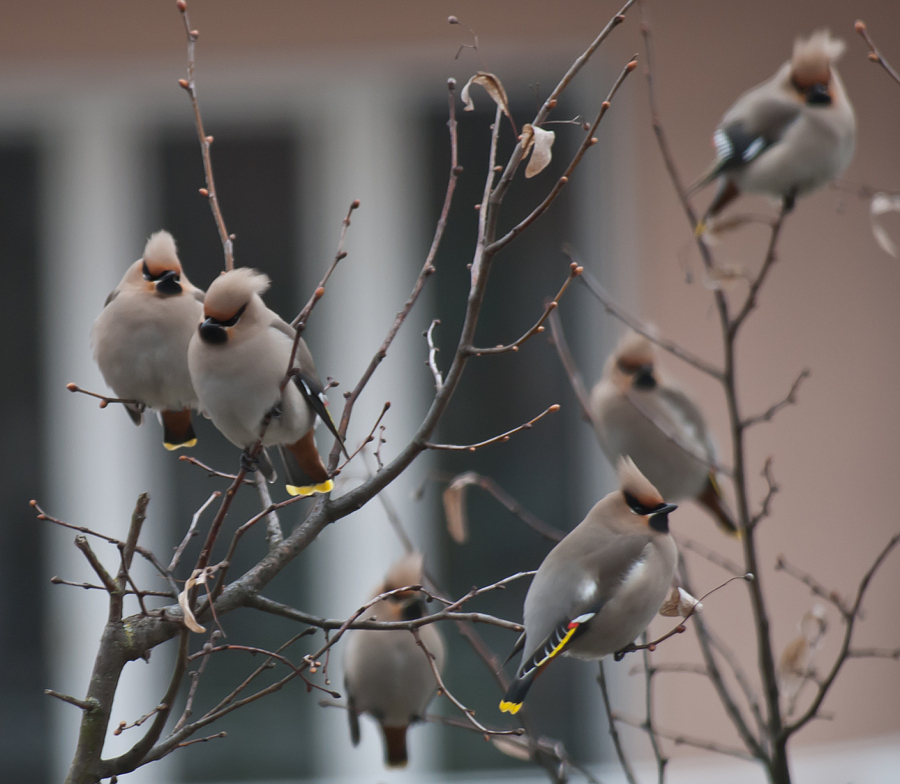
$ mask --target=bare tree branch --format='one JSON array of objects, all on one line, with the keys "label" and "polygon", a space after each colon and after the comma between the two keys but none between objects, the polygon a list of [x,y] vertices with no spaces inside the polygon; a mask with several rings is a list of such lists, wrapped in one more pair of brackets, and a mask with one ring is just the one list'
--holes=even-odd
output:
[{"label": "bare tree branch", "polygon": [[869,60],[880,65],[897,84],[900,85],[900,75],[883,57],[875,45],[867,30],[865,23],[861,20],[855,21],[855,30],[866,42],[869,48],[869,52],[868,56]]}]

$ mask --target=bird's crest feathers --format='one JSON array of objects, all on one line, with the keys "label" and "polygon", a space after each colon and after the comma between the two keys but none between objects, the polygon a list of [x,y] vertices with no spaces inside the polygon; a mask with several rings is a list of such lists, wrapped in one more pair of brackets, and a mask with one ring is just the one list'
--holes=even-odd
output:
[{"label": "bird's crest feathers", "polygon": [[144,248],[143,255],[143,260],[152,274],[156,275],[169,270],[175,270],[181,273],[181,265],[178,257],[174,238],[168,231],[160,230],[151,235]]},{"label": "bird's crest feathers", "polygon": [[639,367],[645,365],[652,365],[654,360],[653,345],[649,339],[633,331],[629,331],[620,341],[615,352],[618,362],[628,366]]},{"label": "bird's crest feathers", "polygon": [[423,568],[423,554],[418,552],[412,552],[403,556],[391,566],[385,577],[383,591],[388,591],[407,586],[421,584]]},{"label": "bird's crest feathers", "polygon": [[630,457],[624,455],[619,461],[617,468],[621,491],[628,493],[638,500],[642,506],[652,509],[663,504],[664,500],[659,492],[655,487],[641,472]]},{"label": "bird's crest feathers", "polygon": [[805,86],[817,83],[827,83],[830,76],[830,66],[838,60],[845,50],[845,43],[840,39],[832,38],[829,30],[818,30],[807,38],[799,38],[795,40],[791,65],[791,75],[794,81],[801,86]]},{"label": "bird's crest feathers", "polygon": [[204,313],[208,317],[226,320],[234,316],[240,308],[246,305],[254,294],[261,295],[267,291],[271,283],[267,275],[251,268],[241,267],[221,274],[210,286],[204,301]]}]

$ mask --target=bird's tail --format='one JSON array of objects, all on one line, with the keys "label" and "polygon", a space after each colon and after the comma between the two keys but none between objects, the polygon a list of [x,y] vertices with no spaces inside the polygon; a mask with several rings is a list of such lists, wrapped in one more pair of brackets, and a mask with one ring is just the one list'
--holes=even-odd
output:
[{"label": "bird's tail", "polygon": [[714,518],[721,530],[732,536],[739,536],[739,529],[732,513],[723,497],[714,473],[711,471],[705,486],[696,499]]},{"label": "bird's tail", "polygon": [[525,697],[537,675],[542,671],[543,667],[537,667],[530,670],[522,676],[518,676],[511,684],[499,705],[500,711],[512,714],[517,713],[521,707]]},{"label": "bird's tail", "polygon": [[382,726],[385,742],[385,762],[389,767],[398,768],[405,767],[408,762],[407,747],[406,742],[407,726],[394,727]]},{"label": "bird's tail", "polygon": [[333,482],[329,476],[315,445],[314,431],[312,427],[303,437],[293,444],[278,447],[285,467],[287,489],[289,494],[306,496],[318,493],[327,493],[333,489]]},{"label": "bird's tail", "polygon": [[[355,747],[359,745],[361,735],[360,731],[359,714],[356,709],[354,699],[348,695],[348,709],[347,711],[352,745]],[[346,680],[345,687],[346,689]]]},{"label": "bird's tail", "polygon": [[137,405],[125,404],[125,409],[128,414],[135,425],[140,426],[142,423],[143,417],[142,415],[144,408],[143,404]]},{"label": "bird's tail", "polygon": [[164,430],[164,446],[167,450],[171,451],[184,447],[193,447],[197,441],[196,435],[192,426],[190,407],[177,411],[165,410],[160,413],[160,417]]}]

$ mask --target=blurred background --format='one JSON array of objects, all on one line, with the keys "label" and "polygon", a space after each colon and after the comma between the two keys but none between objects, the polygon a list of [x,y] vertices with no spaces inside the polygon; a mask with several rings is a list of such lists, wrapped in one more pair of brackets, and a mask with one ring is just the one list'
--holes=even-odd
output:
[{"label": "blurred background", "polygon": [[[72,545],[73,532],[35,521],[29,498],[65,521],[122,537],[139,491],[152,495],[144,541],[167,560],[199,506],[225,483],[163,451],[154,418],[137,431],[122,411],[65,391],[67,381],[101,392],[106,389],[90,356],[89,329],[109,293],[155,229],[172,231],[190,280],[205,289],[222,267],[222,252],[208,206],[190,102],[176,81],[185,76],[187,42],[175,2],[6,2],[0,32],[0,257],[7,281],[0,350],[4,367],[0,550],[0,767],[5,781],[60,782],[74,748],[79,711],[43,695],[43,688],[83,695],[106,612],[102,595],[48,583],[51,575],[78,582],[94,577]],[[190,0],[191,24],[199,30],[196,78],[221,203],[239,264],[260,268],[274,280],[266,302],[288,319],[300,309],[333,257],[346,209],[359,198],[343,260],[305,332],[321,374],[340,382],[330,393],[334,412],[379,346],[421,267],[442,202],[449,168],[446,83],[486,69],[501,77],[520,128],[619,5],[585,0],[562,3],[394,0],[390,3]],[[776,265],[738,345],[742,407],[751,414],[782,398],[802,368],[812,370],[796,405],[751,433],[748,446],[753,491],[763,497],[762,463],[770,456],[781,491],[758,539],[776,650],[786,646],[813,600],[805,587],[771,567],[780,553],[846,597],[899,524],[894,490],[900,461],[900,414],[897,407],[900,266],[875,243],[868,214],[871,191],[900,189],[900,88],[869,60],[852,23],[862,17],[887,58],[900,65],[900,6],[893,1],[729,4],[694,0],[649,4],[661,117],[682,176],[690,182],[710,162],[710,132],[739,93],[770,76],[789,55],[794,37],[825,26],[849,44],[839,68],[858,117],[857,153],[841,184],[802,200],[785,225]],[[475,488],[468,492],[470,541],[458,546],[447,536],[439,496],[450,478],[469,469],[490,477],[548,524],[569,531],[612,485],[612,474],[579,410],[552,346],[537,337],[516,354],[473,360],[436,437],[446,443],[474,443],[521,424],[555,402],[563,409],[509,442],[472,453],[425,455],[378,501],[330,528],[267,589],[267,595],[321,616],[344,617],[365,601],[402,548],[390,523],[400,521],[452,595],[538,565],[551,545]],[[567,242],[624,307],[712,362],[722,360],[718,324],[699,257],[650,130],[645,81],[640,68],[624,83],[598,133],[598,141],[553,209],[497,259],[478,336],[480,346],[511,342],[531,326],[568,274]],[[542,780],[535,769],[509,759],[476,734],[432,726],[412,730],[410,770],[384,771],[376,725],[364,720],[362,747],[352,750],[342,710],[321,708],[297,682],[221,722],[229,737],[193,747],[125,778],[130,782],[524,780]],[[434,277],[356,409],[348,440],[359,443],[390,399],[382,456],[395,455],[419,423],[434,390],[422,331],[437,317],[438,363],[446,370],[461,325],[486,164],[493,104],[475,87],[476,112],[459,114],[461,178]],[[900,677],[896,660],[850,660],[822,708],[831,720],[813,722],[793,742],[799,781],[895,781],[900,765]],[[573,759],[612,763],[593,665],[566,661],[547,671],[528,698],[540,732],[564,741]],[[733,744],[737,742],[707,681],[675,672],[658,678],[657,718],[663,728]],[[634,8],[561,100],[555,119],[592,118],[621,68],[643,45]],[[571,287],[560,309],[568,340],[589,385],[622,330],[579,285]],[[448,687],[487,723],[500,723],[493,677],[449,625]],[[896,648],[900,570],[895,552],[870,587],[856,646]],[[133,721],[156,705],[167,675],[167,649],[127,667],[112,721]],[[735,583],[707,600],[705,614],[751,671],[756,656],[745,588]],[[551,170],[532,180],[517,178],[500,223],[510,227],[541,199],[582,137],[579,123],[560,123]],[[755,767],[669,744],[671,781],[763,781]],[[298,631],[290,622],[239,611],[222,620],[230,641],[275,648]],[[670,358],[662,364],[700,399],[729,464],[724,398],[714,382]],[[200,685],[199,708],[233,688],[258,662],[236,653],[211,662]],[[724,265],[756,269],[769,232],[751,225],[723,239],[715,251]],[[722,537],[699,509],[683,504],[672,529],[738,559],[739,545]],[[223,471],[237,469],[238,452],[203,420],[195,456]],[[628,659],[613,667],[615,707],[639,716],[643,683]],[[526,583],[480,602],[479,609],[518,620]],[[658,661],[698,661],[691,631],[661,646]],[[837,649],[842,627],[834,609],[817,663],[824,670]],[[693,580],[706,591],[726,573],[692,556]],[[491,628],[480,631],[502,658],[514,644],[513,634]],[[249,492],[229,517],[228,533],[259,508]],[[243,541],[244,567],[266,552],[261,530]],[[638,758],[651,753],[641,732],[623,729],[625,741]],[[744,199],[736,211],[774,213],[764,200]],[[366,477],[362,464],[345,472],[339,491]],[[281,516],[288,530],[305,512],[296,505]],[[513,145],[509,127],[503,127],[500,161]],[[163,587],[150,570],[138,575],[144,587]],[[331,663],[332,686],[342,688],[337,655]],[[882,223],[900,237],[900,220],[889,214]],[[123,751],[129,732],[110,742],[110,752]],[[117,552],[97,544],[100,556],[113,564]]]}]

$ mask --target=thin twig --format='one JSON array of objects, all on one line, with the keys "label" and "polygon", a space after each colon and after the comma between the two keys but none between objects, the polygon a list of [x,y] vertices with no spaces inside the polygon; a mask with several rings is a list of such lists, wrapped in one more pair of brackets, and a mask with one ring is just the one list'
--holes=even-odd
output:
[{"label": "thin twig", "polygon": [[782,555],[778,555],[774,567],[776,571],[783,571],[790,576],[806,585],[813,594],[827,601],[837,608],[845,619],[853,613],[853,607],[848,605],[836,590],[830,590],[810,574],[791,564]]},{"label": "thin twig", "polygon": [[866,42],[869,48],[869,52],[868,56],[869,60],[878,64],[887,72],[892,79],[900,85],[900,74],[885,60],[869,35],[865,23],[861,20],[855,21],[855,30]]},{"label": "thin twig", "polygon": [[743,577],[745,572],[740,565],[716,552],[700,542],[690,538],[681,536],[676,536],[676,541],[680,549],[684,549],[692,551],[736,577]]},{"label": "thin twig", "polygon": [[617,718],[611,707],[602,659],[599,663],[598,681],[608,722],[609,733],[612,739],[616,753],[626,778],[629,784],[639,784],[623,747],[616,724]]},{"label": "thin twig", "polygon": [[[208,476],[223,478],[232,481],[236,480],[236,474],[232,474],[225,472],[219,471],[207,465],[194,457],[186,455],[180,455],[178,460],[201,468],[207,471]],[[252,484],[252,481],[244,479],[246,484]]]},{"label": "thin twig", "polygon": [[340,471],[358,454],[363,450],[365,446],[375,440],[374,434],[391,405],[390,401],[386,401],[380,413],[372,427],[369,433],[356,450],[348,456],[346,461],[339,467],[338,471]]},{"label": "thin twig", "polygon": [[524,729],[520,728],[509,730],[493,730],[480,723],[475,717],[475,711],[467,707],[450,692],[442,679],[433,654],[429,651],[422,640],[418,630],[411,630],[416,642],[423,652],[427,659],[438,687],[438,694],[445,696],[458,708],[475,728],[486,735],[520,735],[524,734]]},{"label": "thin twig", "polygon": [[646,338],[654,344],[693,367],[710,376],[720,381],[723,379],[723,371],[673,341],[660,336],[650,327],[629,314],[617,304],[615,300],[589,271],[585,271],[581,277],[582,282],[590,292],[603,306],[605,311],[612,315],[631,329]]},{"label": "thin twig", "polygon": [[101,401],[99,407],[102,409],[106,408],[110,403],[116,403],[136,407],[143,411],[146,405],[138,400],[110,397],[84,389],[71,382],[65,385],[70,392],[76,392],[99,399]]},{"label": "thin twig", "polygon": [[359,612],[347,619],[326,619],[306,613],[281,603],[257,595],[248,597],[244,606],[255,608],[285,618],[326,630],[359,629],[400,630],[412,630],[435,622],[447,620],[489,624],[521,633],[523,627],[519,624],[489,615],[475,612],[467,613],[445,610],[410,621],[401,621],[383,622],[370,620],[358,621]]},{"label": "thin twig", "polygon": [[768,457],[765,462],[760,475],[766,480],[767,486],[767,490],[760,507],[759,511],[750,518],[748,525],[750,530],[754,529],[761,521],[770,515],[772,501],[775,495],[780,491],[780,487],[775,480],[771,470],[772,458]]},{"label": "thin twig", "polygon": [[[651,664],[650,651],[645,648],[642,652],[644,669],[645,697],[645,715],[644,728],[649,737],[653,753],[657,764],[658,784],[665,784],[665,772],[668,759],[662,752],[658,734],[653,717],[653,678],[658,669]],[[647,643],[648,636],[645,630],[642,636],[642,642]]]},{"label": "thin twig", "polygon": [[558,307],[560,299],[573,279],[577,277],[583,272],[582,268],[573,263],[570,266],[570,274],[554,298],[545,304],[544,311],[536,323],[518,339],[511,344],[498,346],[491,348],[482,348],[472,347],[469,351],[476,356],[498,354],[518,351],[519,347],[532,337],[544,331],[544,323],[547,319]]},{"label": "thin twig", "polygon": [[325,292],[325,286],[340,261],[348,255],[343,249],[345,238],[351,222],[352,213],[360,207],[360,202],[357,198],[351,204],[343,221],[336,253],[334,259],[306,304],[291,323],[298,334],[303,332],[309,317],[315,305]]},{"label": "thin twig", "polygon": [[233,247],[233,236],[228,234],[217,197],[211,160],[210,148],[214,137],[206,135],[199,106],[194,76],[195,60],[195,46],[199,33],[190,27],[185,0],[178,0],[177,6],[184,23],[187,40],[187,79],[180,79],[179,84],[189,95],[193,110],[202,156],[206,186],[200,193],[208,199],[223,248],[226,272],[234,268]]},{"label": "thin twig", "polygon": [[62,527],[87,535],[94,536],[107,542],[119,546],[125,546],[121,540],[106,535],[89,528],[68,523],[47,514],[38,504],[33,498],[28,504],[37,511],[36,519],[40,521],[46,520]]},{"label": "thin twig", "polygon": [[531,429],[534,424],[549,413],[558,411],[560,407],[558,404],[554,404],[528,422],[494,437],[478,443],[467,445],[460,445],[438,444],[427,442],[425,445],[427,449],[450,451],[466,451],[473,452],[480,448],[496,443],[507,442],[511,436],[519,432]]},{"label": "thin twig", "polygon": [[91,712],[97,709],[99,705],[96,699],[92,700],[82,700],[69,695],[64,694],[51,689],[45,689],[43,694],[50,696],[77,707],[86,712]]},{"label": "thin twig", "polygon": [[[385,357],[397,333],[415,304],[427,280],[435,271],[434,260],[445,232],[449,212],[455,191],[458,178],[462,171],[458,163],[458,143],[455,98],[456,81],[451,79],[447,82],[449,113],[448,125],[450,140],[451,161],[448,183],[442,208],[431,244],[422,268],[413,286],[412,292],[404,306],[397,315],[382,344],[354,388],[346,396],[346,400],[338,428],[342,436],[346,435],[352,411],[356,401],[379,365]],[[339,459],[339,447],[336,443],[329,457],[329,469],[335,467]],[[445,396],[448,391],[441,388],[440,393]]]},{"label": "thin twig", "polygon": [[713,593],[723,588],[736,580],[752,581],[755,577],[749,573],[730,578],[702,595],[683,617],[681,621],[669,631],[652,641],[640,644],[631,643],[618,651],[614,654],[615,661],[619,661],[628,653],[645,650],[654,651],[658,645],[676,635],[686,632],[685,622],[697,613],[697,608],[701,606],[701,602]]},{"label": "thin twig", "polygon": [[221,495],[221,491],[214,491],[210,496],[193,515],[191,523],[182,541],[177,547],[167,570],[170,573],[174,572],[179,562],[184,551],[191,539],[195,537],[197,533],[197,527],[200,518],[204,511]]},{"label": "thin twig", "polygon": [[783,732],[785,740],[817,715],[818,710],[842,666],[847,659],[855,622],[859,616],[859,612],[864,595],[873,576],[890,552],[900,540],[900,533],[896,533],[888,542],[878,555],[859,583],[855,600],[849,614],[845,615],[846,626],[840,650],[830,671],[819,685],[816,695],[807,710],[796,721],[783,727]]},{"label": "thin twig", "polygon": [[561,320],[557,311],[555,310],[549,314],[549,322],[551,334],[550,340],[557,352],[580,406],[583,419],[593,425],[593,418],[590,408],[590,396],[576,363],[570,351],[564,334]]},{"label": "thin twig", "polygon": [[780,401],[770,406],[767,410],[760,414],[743,419],[742,427],[746,429],[758,423],[771,421],[774,416],[782,409],[790,405],[797,404],[796,396],[800,386],[805,379],[809,377],[811,373],[809,369],[803,369],[793,383],[787,395]]},{"label": "thin twig", "polygon": [[265,516],[266,524],[266,539],[270,552],[283,541],[283,532],[281,528],[280,521],[276,509],[272,508],[274,506],[267,482],[261,471],[257,473],[255,482],[261,506],[264,510],[269,510]]},{"label": "thin twig", "polygon": [[[747,723],[742,712],[727,686],[713,654],[710,635],[701,614],[695,617],[695,628],[702,655],[708,672],[708,676],[726,713],[742,740],[749,753],[760,759],[764,759],[765,751],[763,744],[753,733]],[[689,593],[693,593],[685,559],[679,555],[679,567],[681,583]]]},{"label": "thin twig", "polygon": [[452,484],[464,482],[476,486],[489,493],[511,513],[517,517],[527,526],[549,541],[558,542],[565,536],[565,532],[548,525],[535,515],[526,509],[512,496],[501,487],[492,479],[474,472],[467,472],[452,479]]},{"label": "thin twig", "polygon": [[637,66],[636,54],[624,67],[613,85],[606,98],[602,103],[600,111],[592,124],[572,160],[541,203],[527,216],[502,237],[487,246],[486,251],[492,255],[507,245],[543,214],[556,199],[589,148],[598,142],[594,135],[600,123],[608,110],[615,95],[626,78]]},{"label": "thin twig", "polygon": [[[757,761],[754,756],[741,749],[674,732],[664,731],[656,727],[655,732],[658,736],[672,741],[677,745],[685,745],[748,761]],[[629,726],[647,731],[645,724],[640,720],[616,713],[615,720]]]},{"label": "thin twig", "polygon": [[880,649],[870,648],[868,649],[850,649],[847,653],[847,658],[884,658],[900,660],[900,648],[896,649]]},{"label": "thin twig", "polygon": [[93,551],[84,535],[75,536],[75,545],[85,556],[91,566],[100,579],[106,590],[112,595],[118,594],[119,589],[116,583],[107,571]]}]

